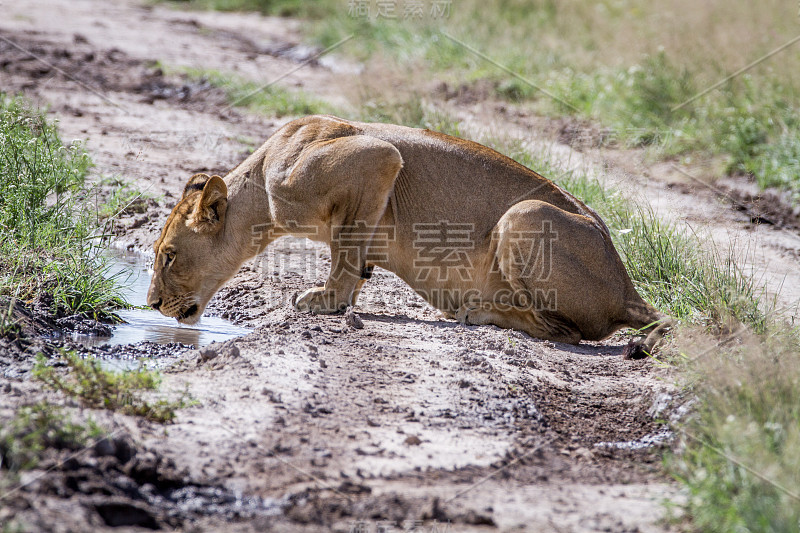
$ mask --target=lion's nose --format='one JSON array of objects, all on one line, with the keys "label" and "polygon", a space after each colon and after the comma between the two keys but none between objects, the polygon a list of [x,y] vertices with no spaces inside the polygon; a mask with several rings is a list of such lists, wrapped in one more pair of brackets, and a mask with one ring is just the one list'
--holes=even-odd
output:
[{"label": "lion's nose", "polygon": [[162,300],[160,299],[157,301],[149,304],[153,309],[158,311],[160,307],[162,304]]}]

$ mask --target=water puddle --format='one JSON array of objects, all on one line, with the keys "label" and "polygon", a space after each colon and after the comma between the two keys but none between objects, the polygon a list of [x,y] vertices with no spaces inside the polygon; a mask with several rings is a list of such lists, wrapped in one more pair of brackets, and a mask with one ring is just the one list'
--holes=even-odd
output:
[{"label": "water puddle", "polygon": [[[110,337],[76,334],[71,337],[74,341],[85,346],[118,345],[134,344],[145,340],[161,344],[174,343],[191,344],[197,347],[203,346],[215,341],[220,342],[247,334],[252,330],[237,326],[222,318],[204,316],[198,324],[188,326],[180,324],[173,318],[169,318],[156,311],[148,309],[130,309],[118,313],[125,323],[116,325],[113,333]],[[113,263],[108,275],[118,275],[125,286],[124,294],[128,302],[137,306],[144,306],[151,276],[145,257],[138,253],[112,249],[110,253]]]}]

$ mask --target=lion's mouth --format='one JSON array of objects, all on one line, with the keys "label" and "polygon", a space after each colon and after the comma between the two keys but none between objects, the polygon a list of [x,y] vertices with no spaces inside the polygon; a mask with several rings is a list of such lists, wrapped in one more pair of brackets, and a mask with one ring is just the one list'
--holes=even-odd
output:
[{"label": "lion's mouth", "polygon": [[187,321],[193,317],[197,313],[199,308],[195,303],[188,308],[180,313],[176,318],[180,321]]}]

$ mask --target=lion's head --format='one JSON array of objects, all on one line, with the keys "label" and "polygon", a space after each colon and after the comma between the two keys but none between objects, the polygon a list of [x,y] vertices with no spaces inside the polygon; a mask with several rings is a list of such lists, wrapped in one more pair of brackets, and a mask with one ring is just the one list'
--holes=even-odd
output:
[{"label": "lion's head", "polygon": [[239,268],[238,262],[227,254],[224,240],[227,204],[227,187],[221,177],[202,174],[192,176],[185,187],[182,198],[172,211],[155,246],[154,272],[147,297],[147,304],[166,316],[176,318],[180,323],[193,324],[200,319],[208,302],[216,292]]}]

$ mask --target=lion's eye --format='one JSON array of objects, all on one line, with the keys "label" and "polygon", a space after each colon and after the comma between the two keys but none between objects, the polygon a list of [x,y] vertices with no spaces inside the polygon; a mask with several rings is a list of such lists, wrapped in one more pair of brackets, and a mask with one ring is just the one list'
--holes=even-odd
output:
[{"label": "lion's eye", "polygon": [[165,266],[169,266],[171,264],[175,257],[175,252],[167,252],[165,255]]}]

